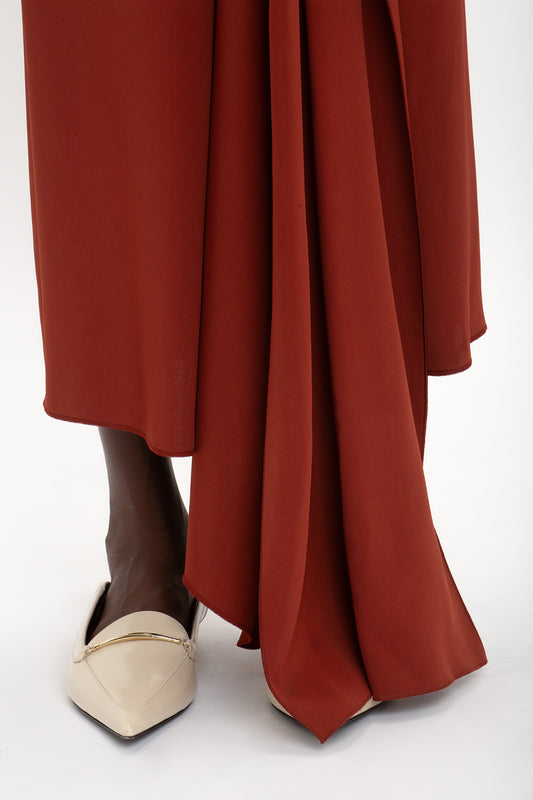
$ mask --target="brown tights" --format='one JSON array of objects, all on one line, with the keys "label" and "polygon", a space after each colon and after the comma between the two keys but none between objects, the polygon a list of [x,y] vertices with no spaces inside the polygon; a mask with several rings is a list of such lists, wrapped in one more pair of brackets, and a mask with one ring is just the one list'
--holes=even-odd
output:
[{"label": "brown tights", "polygon": [[188,515],[177,485],[171,459],[157,454],[150,450],[143,437],[127,431],[103,427],[98,427],[104,451],[109,484],[110,512],[109,526],[105,542],[111,581],[103,609],[88,635],[88,640],[110,623],[127,613],[143,610],[161,611],[172,616],[182,623],[190,635],[194,603],[194,598],[183,585],[181,579],[184,570]]}]

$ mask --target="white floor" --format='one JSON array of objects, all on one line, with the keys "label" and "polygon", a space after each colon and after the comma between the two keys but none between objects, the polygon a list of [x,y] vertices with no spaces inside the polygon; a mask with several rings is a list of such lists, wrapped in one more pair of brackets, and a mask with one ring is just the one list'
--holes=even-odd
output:
[{"label": "white floor", "polygon": [[[532,107],[528,81],[533,67],[528,41],[533,15],[529,2],[513,1],[502,16],[500,3],[474,0],[467,3],[471,46],[470,56],[480,198],[484,293],[488,332],[472,346],[474,367],[458,375],[431,379],[425,469],[434,522],[452,573],[486,647],[489,664],[438,693],[382,704],[345,725],[323,745],[307,730],[272,707],[266,698],[259,652],[236,648],[239,631],[209,612],[200,630],[199,693],[186,712],[137,741],[122,742],[81,713],[65,695],[63,677],[72,642],[97,582],[108,576],[103,543],[107,525],[107,478],[96,428],[52,420],[43,412],[44,379],[29,217],[23,87],[18,0],[4,0],[0,12],[2,110],[10,109],[1,128],[0,167],[0,362],[2,366],[0,453],[2,557],[0,564],[0,800],[39,798],[107,800],[168,797],[218,798],[393,798],[413,800],[531,800],[533,796],[533,610],[531,493],[533,436],[531,367],[533,353],[530,320],[533,301],[530,246],[526,233],[531,216],[530,188],[533,178],[530,152]],[[184,498],[188,503],[190,459],[173,460]]]}]

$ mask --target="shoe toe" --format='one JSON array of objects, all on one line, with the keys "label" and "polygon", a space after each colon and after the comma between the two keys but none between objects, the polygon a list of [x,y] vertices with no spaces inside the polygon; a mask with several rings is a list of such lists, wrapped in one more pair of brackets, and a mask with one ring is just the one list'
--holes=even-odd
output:
[{"label": "shoe toe", "polygon": [[169,615],[154,611],[140,611],[125,615],[104,628],[85,645],[85,634],[97,602],[105,588],[105,584],[101,584],[91,608],[78,633],[67,672],[67,693],[75,704],[92,717],[120,736],[131,738],[173,716],[191,703],[196,693],[196,643],[191,642],[184,627]]}]

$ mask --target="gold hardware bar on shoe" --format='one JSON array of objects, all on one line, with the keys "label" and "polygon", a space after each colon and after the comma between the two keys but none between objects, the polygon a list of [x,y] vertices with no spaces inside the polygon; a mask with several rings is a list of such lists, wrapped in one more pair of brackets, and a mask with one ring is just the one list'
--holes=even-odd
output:
[{"label": "gold hardware bar on shoe", "polygon": [[140,631],[138,632],[133,632],[96,643],[85,646],[82,651],[79,657],[74,659],[75,663],[81,661],[93,652],[105,646],[119,642],[139,640],[145,639],[152,640],[159,640],[177,644],[183,646],[187,651],[188,655],[192,658],[194,647],[194,643],[189,639],[176,638],[171,636],[149,632]]}]

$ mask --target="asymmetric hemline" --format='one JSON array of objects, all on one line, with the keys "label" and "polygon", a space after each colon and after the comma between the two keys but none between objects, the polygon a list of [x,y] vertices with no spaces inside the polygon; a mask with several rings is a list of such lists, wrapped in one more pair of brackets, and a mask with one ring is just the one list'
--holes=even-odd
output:
[{"label": "asymmetric hemline", "polygon": [[[46,401],[43,401],[43,407],[47,415],[58,420],[91,425],[108,427],[132,432],[143,437],[152,451],[157,454],[170,457],[191,457],[195,452],[194,448],[186,451],[182,451],[178,452],[165,450],[156,446],[149,438],[146,432],[124,422],[80,418],[54,411],[47,406]],[[456,374],[464,371],[472,365],[472,357],[466,364],[449,370],[433,371],[428,371],[428,375],[435,376]],[[481,337],[487,330],[486,324],[479,333],[471,337],[470,343]]]},{"label": "asymmetric hemline", "polygon": [[487,663],[484,647],[448,567],[431,514],[423,466],[428,400],[428,375],[450,375],[472,366],[470,344],[487,330],[482,303],[478,217],[464,1],[414,3],[407,0],[101,0],[22,0],[30,188],[35,260],[46,375],[45,413],[58,419],[128,430],[144,437],[155,454],[193,457],[184,584],[208,607],[241,630],[238,647],[260,650],[266,679],[275,698],[322,743],[370,699],[389,700],[436,691]]}]

